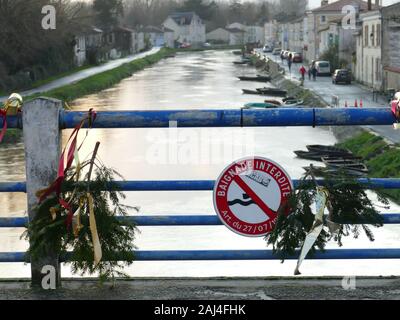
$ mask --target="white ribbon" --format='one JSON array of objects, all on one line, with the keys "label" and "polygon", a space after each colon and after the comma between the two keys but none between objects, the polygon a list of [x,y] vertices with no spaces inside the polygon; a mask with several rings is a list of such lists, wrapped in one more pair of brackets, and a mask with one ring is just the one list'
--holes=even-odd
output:
[{"label": "white ribbon", "polygon": [[307,235],[302,248],[301,254],[300,254],[294,274],[297,275],[301,274],[299,270],[300,266],[310,250],[313,246],[321,232],[323,228],[323,223],[324,211],[327,205],[328,197],[328,192],[325,188],[321,187],[317,187],[316,204],[316,213],[314,223],[311,229]]}]

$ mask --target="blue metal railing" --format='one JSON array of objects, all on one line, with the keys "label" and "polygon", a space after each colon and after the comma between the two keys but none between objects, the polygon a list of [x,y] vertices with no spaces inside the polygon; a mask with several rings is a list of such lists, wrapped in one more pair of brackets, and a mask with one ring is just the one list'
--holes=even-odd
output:
[{"label": "blue metal railing", "polygon": [[[117,186],[123,191],[212,191],[214,187],[215,181],[213,180],[177,180],[175,181],[169,180],[163,181],[122,181],[116,182]],[[370,178],[363,178],[357,180],[367,188],[373,190],[380,189],[400,189],[400,179]],[[26,192],[26,182],[11,182],[9,183],[0,183],[0,193],[13,192],[17,193]],[[300,181],[296,179],[292,181],[296,188]],[[325,181],[321,180],[317,180],[319,184],[323,185]]]},{"label": "blue metal railing", "polygon": [[[161,250],[149,250],[143,251],[139,250],[134,252],[136,261],[176,261],[193,260],[197,261],[208,260],[273,260],[281,259],[281,257],[273,253],[272,250]],[[308,256],[307,259],[323,260],[342,259],[400,259],[400,249],[376,248],[378,249],[330,249],[323,252],[318,252],[312,256]],[[29,259],[24,252],[10,252],[8,253],[0,253],[0,263],[21,262],[27,262]],[[284,259],[291,260],[298,259],[299,252],[293,255]],[[68,256],[63,259],[59,259],[63,262],[70,261]]]},{"label": "blue metal railing", "polygon": [[[236,109],[226,110],[183,110],[161,111],[120,111],[98,112],[93,128],[167,128],[171,126],[171,122],[176,122],[177,127],[228,127],[305,126],[363,125],[392,125],[395,120],[389,108],[346,108],[342,109],[316,108],[279,108],[267,110]],[[64,111],[60,115],[60,129],[74,128],[88,112]],[[10,128],[22,128],[22,122],[20,116],[9,117],[8,124]],[[0,118],[0,128],[3,122]]]},{"label": "blue metal railing", "polygon": [[[222,226],[223,224],[216,215],[209,215],[204,214],[200,215],[169,215],[136,216],[118,217],[122,222],[133,223],[139,226]],[[15,218],[0,218],[0,228],[24,228],[28,223],[28,217],[19,217]],[[383,222],[385,224],[400,224],[400,213],[394,213],[392,214],[382,214]],[[360,224],[370,224],[367,220],[359,223]]]},{"label": "blue metal railing", "polygon": [[[320,109],[316,108],[292,109],[284,109],[266,110],[195,110],[157,111],[130,111],[98,112],[93,128],[158,128],[179,127],[183,128],[198,127],[229,127],[308,126],[361,125],[391,125],[395,120],[389,108],[372,108]],[[135,251],[137,261],[169,260],[262,260],[281,259],[270,250],[190,250],[186,251]],[[214,187],[214,181],[131,181],[117,182],[122,191],[211,191]],[[130,222],[134,222],[139,226],[218,226],[223,225],[216,215],[185,215],[183,216],[142,216],[121,218]],[[335,249],[316,253],[311,259],[400,259],[400,249]],[[400,189],[400,179],[361,179],[359,180],[367,189]],[[72,111],[62,111],[60,115],[60,129],[66,129],[75,127],[87,113]],[[0,218],[0,228],[23,228],[28,222],[28,218]],[[26,182],[15,182],[13,183],[0,183],[0,192],[26,192]],[[26,260],[25,253],[19,252],[0,253],[0,262],[22,262]],[[384,224],[400,224],[400,214],[383,214]],[[13,128],[22,128],[22,120],[20,116],[8,118],[8,127]],[[298,253],[288,258],[296,260]],[[3,122],[0,118],[0,128]],[[299,184],[296,179],[293,184]]]}]

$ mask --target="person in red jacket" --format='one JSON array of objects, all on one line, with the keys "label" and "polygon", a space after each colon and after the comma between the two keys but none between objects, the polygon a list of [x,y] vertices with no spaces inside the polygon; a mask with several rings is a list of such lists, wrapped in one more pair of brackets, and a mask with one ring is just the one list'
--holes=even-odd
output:
[{"label": "person in red jacket", "polygon": [[306,69],[304,66],[305,65],[302,65],[299,71],[301,75],[301,86],[305,85],[304,84],[305,79]]},{"label": "person in red jacket", "polygon": [[302,81],[306,80],[305,79],[306,69],[304,66],[304,65],[302,65],[299,71],[300,72]]}]

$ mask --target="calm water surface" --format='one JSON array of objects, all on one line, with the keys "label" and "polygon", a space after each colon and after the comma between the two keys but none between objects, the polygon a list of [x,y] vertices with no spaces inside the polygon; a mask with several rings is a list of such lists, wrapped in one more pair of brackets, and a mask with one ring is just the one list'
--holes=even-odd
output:
[{"label": "calm water surface", "polygon": [[[128,180],[214,180],[230,162],[245,156],[257,155],[267,157],[281,164],[293,178],[299,178],[308,162],[294,158],[293,151],[304,149],[307,144],[335,144],[335,138],[329,130],[306,128],[220,128],[216,129],[136,129],[92,130],[81,155],[86,156],[96,141],[101,141],[100,158],[108,166],[114,167]],[[92,107],[98,110],[152,110],[241,108],[246,102],[263,102],[263,97],[242,95],[241,88],[253,89],[261,85],[257,83],[242,83],[236,76],[256,74],[253,68],[245,66],[236,66],[231,63],[237,58],[228,51],[181,54],[174,58],[166,60],[123,81],[113,88],[74,101],[73,108],[77,110],[87,110]],[[138,247],[143,250],[228,249],[265,249],[265,243],[262,238],[247,238],[236,235],[223,226],[213,227],[155,227],[142,228],[137,240]],[[126,271],[133,276],[273,276],[292,275],[296,262],[288,261],[282,264],[278,261],[228,261],[224,262],[137,262]],[[127,192],[127,204],[141,207],[141,215],[214,214],[212,192]],[[305,261],[302,268],[303,275],[400,275],[400,261],[332,261]],[[2,181],[21,181],[25,180],[23,144],[10,147],[0,147],[0,176]],[[376,241],[371,243],[363,236],[359,240],[345,239],[345,248],[375,248],[400,246],[399,227],[388,226],[375,231]],[[0,194],[0,216],[22,216],[26,210],[25,194]],[[27,244],[19,239],[22,229],[1,229],[0,234],[0,251],[21,251],[27,249]],[[29,277],[29,267],[22,264],[0,264],[0,277]],[[65,265],[63,275],[69,276],[69,268]],[[390,211],[399,213],[399,207],[393,206]],[[67,130],[63,133],[65,141],[69,134]]]}]

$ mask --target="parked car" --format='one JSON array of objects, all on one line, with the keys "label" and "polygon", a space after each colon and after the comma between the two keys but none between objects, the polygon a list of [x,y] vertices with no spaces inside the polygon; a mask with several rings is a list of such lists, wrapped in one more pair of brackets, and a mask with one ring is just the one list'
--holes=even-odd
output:
[{"label": "parked car", "polygon": [[317,75],[331,75],[331,67],[329,62],[327,61],[317,61],[315,62],[317,71]]},{"label": "parked car", "polygon": [[299,63],[303,62],[303,59],[302,54],[297,52],[293,52],[292,55],[293,58],[292,59],[293,62]]},{"label": "parked car", "polygon": [[187,48],[191,48],[191,44],[189,43],[181,43],[179,46],[179,48],[183,49]]},{"label": "parked car", "polygon": [[281,48],[275,48],[272,53],[274,55],[280,55],[281,51],[282,51]]},{"label": "parked car", "polygon": [[333,74],[332,77],[332,83],[335,84],[342,82],[344,83],[351,84],[352,80],[351,73],[349,70],[345,69],[336,69]]},{"label": "parked car", "polygon": [[288,59],[290,52],[290,51],[285,50],[283,54],[284,58],[284,59]]},{"label": "parked car", "polygon": [[272,49],[273,48],[267,45],[266,44],[263,48],[263,52],[265,53],[269,53],[273,51]]},{"label": "parked car", "polygon": [[203,44],[204,49],[205,48],[208,48],[212,46],[210,43],[207,42]]}]

